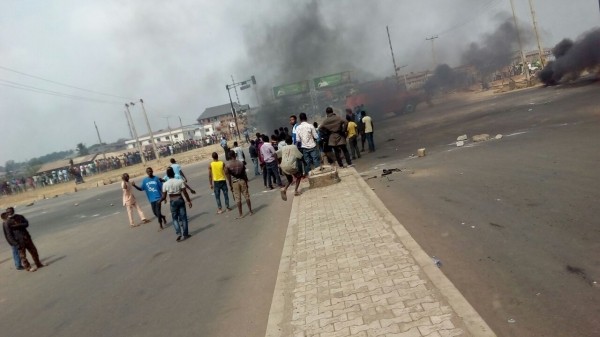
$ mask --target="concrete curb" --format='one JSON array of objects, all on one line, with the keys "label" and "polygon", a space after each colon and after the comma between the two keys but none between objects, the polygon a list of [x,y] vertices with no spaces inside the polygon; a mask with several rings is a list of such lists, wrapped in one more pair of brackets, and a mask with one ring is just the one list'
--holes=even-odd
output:
[{"label": "concrete curb", "polygon": [[290,290],[286,286],[286,281],[289,276],[290,271],[291,259],[293,252],[295,242],[295,238],[298,225],[298,220],[297,216],[300,198],[294,197],[284,244],[283,248],[272,301],[265,335],[267,337],[280,337],[290,335],[289,330],[286,335],[282,325],[285,319],[291,320],[291,307],[286,314],[286,297],[292,297]]},{"label": "concrete curb", "polygon": [[390,225],[403,244],[434,285],[460,318],[462,319],[470,333],[474,336],[489,337],[496,337],[496,335],[482,318],[453,284],[432,261],[432,260],[420,246],[412,237],[405,228],[387,208],[367,183],[363,180],[355,169],[352,169],[352,173],[358,181],[359,185],[363,188],[365,194]]}]

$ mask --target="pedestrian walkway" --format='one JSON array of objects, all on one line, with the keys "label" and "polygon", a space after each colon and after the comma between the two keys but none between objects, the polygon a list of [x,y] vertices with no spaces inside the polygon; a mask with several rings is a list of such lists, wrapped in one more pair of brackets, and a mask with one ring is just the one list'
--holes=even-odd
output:
[{"label": "pedestrian walkway", "polygon": [[400,336],[407,337],[426,336],[430,337],[453,336],[496,336],[489,327],[383,204],[353,168],[339,170],[341,182],[327,187],[305,191],[301,196],[294,199],[266,333],[267,337],[292,336],[296,337],[307,336],[334,337],[351,336]]}]

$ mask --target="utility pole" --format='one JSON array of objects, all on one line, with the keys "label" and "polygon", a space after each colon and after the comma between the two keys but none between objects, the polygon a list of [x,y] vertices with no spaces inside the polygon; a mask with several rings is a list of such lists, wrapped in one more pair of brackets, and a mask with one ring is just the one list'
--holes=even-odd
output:
[{"label": "utility pole", "polygon": [[139,140],[135,126],[133,122],[129,108],[129,104],[126,103],[125,105],[127,114],[131,122],[131,125],[132,129],[136,142],[137,147],[144,166],[146,166],[146,162],[145,158],[143,154],[142,148],[140,143]]},{"label": "utility pole", "polygon": [[235,83],[233,75],[231,75],[232,83],[233,88],[234,88],[237,100],[238,105],[240,105],[240,102],[237,90],[237,86],[235,86]]},{"label": "utility pole", "polygon": [[[406,73],[403,73],[404,82],[406,90],[410,89],[409,88],[407,80]],[[397,68],[398,71],[406,67],[408,67],[408,65],[404,65]]]},{"label": "utility pole", "polygon": [[519,29],[516,15],[514,5],[514,0],[510,0],[514,23],[518,41],[521,57],[524,72],[525,72],[527,84],[529,87],[530,81],[529,68],[527,64],[526,58],[524,52]]},{"label": "utility pole", "polygon": [[[102,142],[98,128],[96,123],[94,120],[94,125],[97,132],[98,139],[99,141],[99,145],[102,146]],[[102,151],[104,161],[105,159],[106,161],[105,151]]]},{"label": "utility pole", "polygon": [[156,159],[160,161],[159,156],[159,154],[153,134],[147,115],[145,108],[144,103],[142,99],[138,100],[140,101],[142,107],[143,113],[145,120],[149,133],[151,143],[153,147],[153,151]]},{"label": "utility pole", "polygon": [[395,58],[392,46],[391,39],[388,26],[386,26],[387,35],[391,53],[393,64],[395,75],[397,86],[398,89],[400,86],[400,80],[398,74],[398,69],[396,65]]},{"label": "utility pole", "polygon": [[435,72],[435,68],[437,67],[437,62],[434,45],[434,40],[438,38],[437,34],[436,36],[431,36],[430,38],[426,38],[427,41],[431,41],[432,54],[433,62],[433,69]]},{"label": "utility pole", "polygon": [[543,50],[541,46],[540,38],[537,25],[537,21],[534,9],[533,0],[529,0],[529,4],[532,17],[534,31],[536,36],[537,44],[539,53],[540,61],[543,69],[544,66],[545,68],[545,56]]},{"label": "utility pole", "polygon": [[130,138],[132,139],[134,138],[133,133],[131,128],[131,124],[126,110],[124,112],[127,122],[128,126],[128,130],[130,134]]},{"label": "utility pole", "polygon": [[169,139],[172,146],[173,144],[172,134],[171,130],[172,132],[170,125],[169,118],[172,116],[162,116],[164,117],[160,117],[166,119],[167,121],[169,133]]},{"label": "utility pole", "polygon": [[[239,126],[237,120],[237,116],[236,111],[233,104],[231,97],[230,90],[230,86],[228,85],[226,85],[226,87],[230,101],[231,108],[234,119],[235,126],[237,131],[237,138],[239,141],[240,137]],[[235,83],[232,85],[235,86]]]}]

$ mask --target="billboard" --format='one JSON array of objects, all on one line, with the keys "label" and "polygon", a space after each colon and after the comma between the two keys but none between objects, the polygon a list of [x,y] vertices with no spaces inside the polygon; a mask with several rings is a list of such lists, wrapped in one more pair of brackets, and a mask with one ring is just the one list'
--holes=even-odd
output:
[{"label": "billboard", "polygon": [[309,92],[310,88],[309,87],[309,80],[304,80],[306,81],[302,81],[294,83],[277,86],[273,88],[274,97],[279,98],[284,96],[293,95]]},{"label": "billboard", "polygon": [[313,79],[315,90],[329,89],[328,88],[344,84],[350,83],[351,79],[350,72],[346,71],[347,72],[343,72],[329,75],[320,77]]}]

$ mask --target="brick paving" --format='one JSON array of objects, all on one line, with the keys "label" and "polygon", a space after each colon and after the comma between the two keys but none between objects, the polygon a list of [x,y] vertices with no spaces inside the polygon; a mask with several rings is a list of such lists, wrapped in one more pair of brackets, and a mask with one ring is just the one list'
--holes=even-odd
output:
[{"label": "brick paving", "polygon": [[[353,169],[339,170],[341,182],[331,186],[310,190],[305,189],[301,197],[295,197],[266,335],[270,336],[319,337],[366,336],[438,337],[443,336],[495,336],[454,287],[450,286],[452,294],[448,296],[433,284],[430,274],[444,284],[451,284],[417,245],[417,250],[407,248],[402,230],[394,230],[400,225],[393,217]],[[433,271],[427,273],[413,256],[416,251],[423,262]],[[453,307],[448,301],[456,302]]]}]

